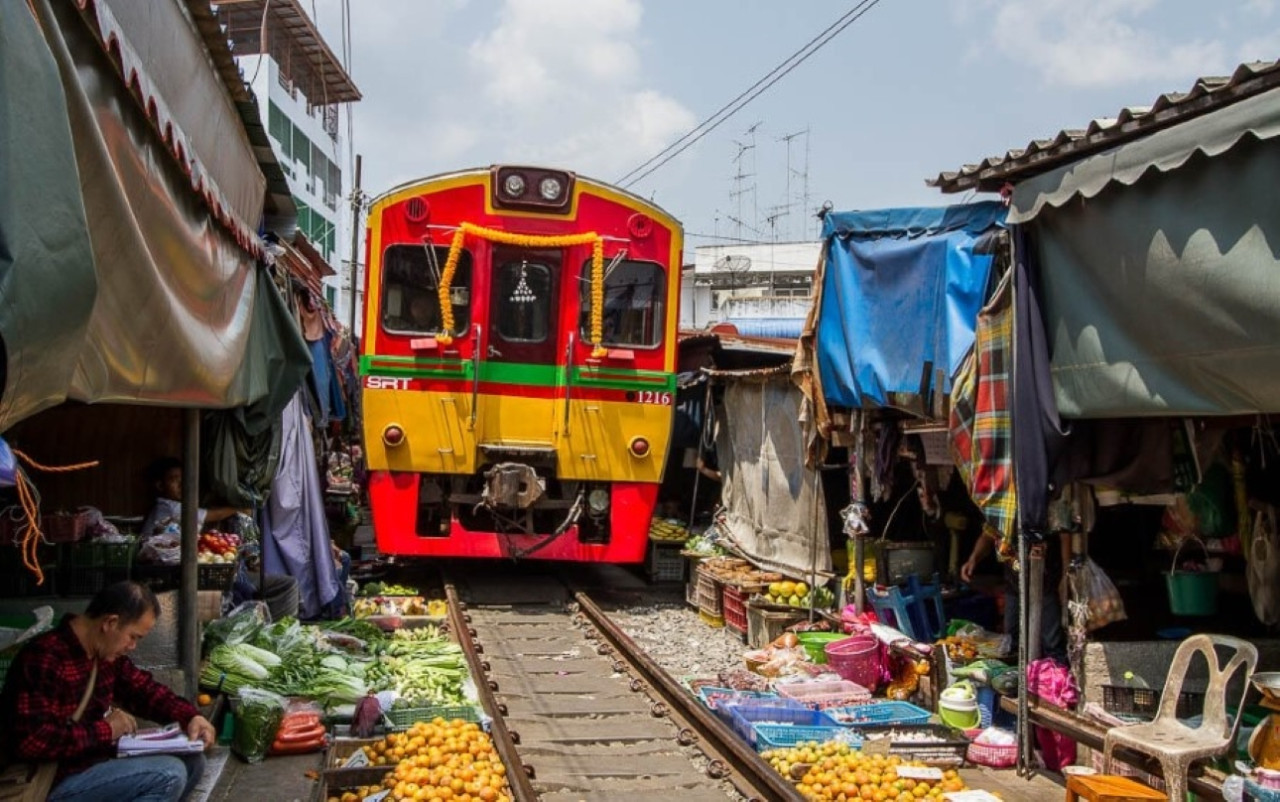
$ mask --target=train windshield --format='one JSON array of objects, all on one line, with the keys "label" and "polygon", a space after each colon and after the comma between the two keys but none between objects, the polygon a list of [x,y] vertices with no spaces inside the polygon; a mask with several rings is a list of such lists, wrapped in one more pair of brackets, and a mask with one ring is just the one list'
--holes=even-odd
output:
[{"label": "train windshield", "polygon": [[[446,262],[449,248],[443,246],[405,245],[392,245],[385,250],[383,260],[383,293],[381,305],[382,324],[387,331],[416,334],[423,333],[440,333],[442,323],[439,293],[440,278]],[[471,254],[464,250],[460,255],[454,278],[450,283],[455,335],[464,332],[470,324],[470,301],[472,266]]]},{"label": "train windshield", "polygon": [[531,258],[521,258],[501,263],[495,272],[495,296],[493,325],[502,339],[514,343],[541,343],[547,340],[550,329],[554,285],[553,266]]},{"label": "train windshield", "polygon": [[[605,277],[602,345],[629,347],[654,347],[660,344],[665,320],[666,276],[661,266],[651,262],[624,260],[612,268]],[[581,335],[584,341],[590,341],[591,331],[591,263],[584,263],[581,285]]]}]

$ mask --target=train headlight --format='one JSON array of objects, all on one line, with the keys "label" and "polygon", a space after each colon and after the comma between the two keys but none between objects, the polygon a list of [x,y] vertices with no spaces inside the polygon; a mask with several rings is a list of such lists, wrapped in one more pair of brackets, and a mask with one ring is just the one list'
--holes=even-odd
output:
[{"label": "train headlight", "polygon": [[644,457],[648,455],[650,451],[650,443],[645,437],[634,437],[629,444],[629,449],[631,454],[638,458]]},{"label": "train headlight", "polygon": [[610,494],[608,488],[596,487],[590,491],[587,497],[588,506],[591,512],[597,515],[602,514],[608,510],[610,499]]},{"label": "train headlight", "polygon": [[519,173],[508,173],[503,182],[503,188],[505,193],[512,198],[518,198],[524,194],[526,187],[524,176]]},{"label": "train headlight", "polygon": [[555,177],[548,176],[542,179],[539,184],[539,193],[543,200],[550,202],[555,201],[559,199],[563,190],[563,186],[560,180]]},{"label": "train headlight", "polygon": [[384,444],[390,447],[395,447],[401,445],[405,439],[405,432],[398,424],[390,424],[383,429],[382,437]]}]

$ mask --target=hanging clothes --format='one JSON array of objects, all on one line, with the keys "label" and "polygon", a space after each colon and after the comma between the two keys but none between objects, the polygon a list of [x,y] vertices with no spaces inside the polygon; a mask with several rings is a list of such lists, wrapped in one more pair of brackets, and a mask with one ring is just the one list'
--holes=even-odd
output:
[{"label": "hanging clothes", "polygon": [[1010,545],[1016,528],[1017,496],[1014,483],[1012,426],[1010,389],[1013,360],[1013,322],[1012,283],[1007,277],[997,289],[991,301],[978,315],[974,347],[955,378],[949,424],[951,449],[957,466],[974,502],[983,513],[989,526],[999,532],[1002,544]]},{"label": "hanging clothes", "polygon": [[341,592],[332,557],[327,519],[325,515],[323,493],[311,432],[311,425],[305,414],[301,391],[293,397],[283,414],[280,461],[272,486],[272,493],[266,511],[263,535],[265,567],[268,574],[285,573],[297,578],[300,596],[299,612],[302,618],[315,618]]}]

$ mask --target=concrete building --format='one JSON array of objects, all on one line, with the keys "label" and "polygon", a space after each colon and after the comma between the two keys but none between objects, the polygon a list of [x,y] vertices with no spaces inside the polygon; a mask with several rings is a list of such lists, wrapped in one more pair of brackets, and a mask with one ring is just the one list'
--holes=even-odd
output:
[{"label": "concrete building", "polygon": [[821,241],[700,246],[694,249],[694,263],[683,268],[680,325],[682,329],[704,329],[720,323],[732,323],[741,334],[751,336],[796,337],[808,312],[812,295],[812,280],[821,250]]},{"label": "concrete building", "polygon": [[[250,88],[256,98],[273,150],[285,173],[297,211],[297,231],[311,248],[301,248],[303,254],[317,253],[328,265],[316,266],[323,275],[323,295],[341,322],[349,321],[352,299],[350,239],[351,213],[348,145],[343,134],[348,104],[362,99],[359,91],[298,0],[211,0]],[[363,287],[363,275],[357,277],[355,298],[358,312]],[[296,245],[295,232],[276,231],[282,239]]]}]

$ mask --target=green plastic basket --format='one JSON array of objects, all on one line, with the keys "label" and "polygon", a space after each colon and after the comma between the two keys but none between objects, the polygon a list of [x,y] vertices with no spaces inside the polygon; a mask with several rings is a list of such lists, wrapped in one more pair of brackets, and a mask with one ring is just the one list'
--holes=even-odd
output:
[{"label": "green plastic basket", "polygon": [[830,643],[848,638],[848,634],[831,632],[805,632],[796,634],[798,641],[803,646],[811,661],[816,664],[827,664],[827,657],[825,650],[825,646]]},{"label": "green plastic basket", "polygon": [[394,708],[385,714],[391,729],[399,731],[407,729],[419,722],[429,722],[437,718],[449,721],[458,719],[473,723],[480,723],[480,713],[474,706],[460,705],[442,705],[440,706]]}]

